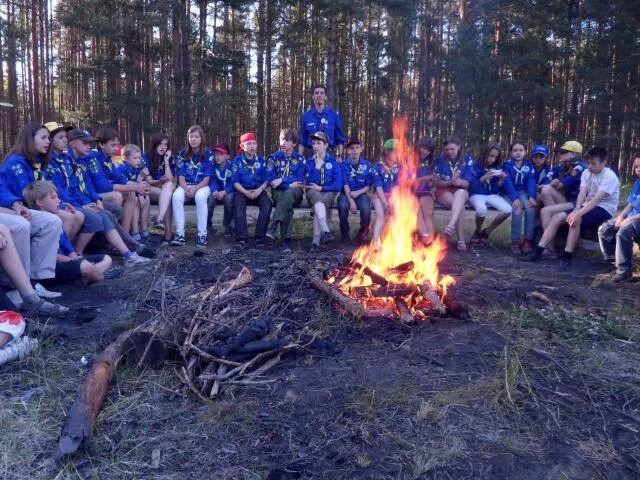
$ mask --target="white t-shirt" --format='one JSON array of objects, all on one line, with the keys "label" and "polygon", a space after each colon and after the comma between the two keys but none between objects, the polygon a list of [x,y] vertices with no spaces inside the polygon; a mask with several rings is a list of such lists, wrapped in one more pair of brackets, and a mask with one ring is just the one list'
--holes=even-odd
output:
[{"label": "white t-shirt", "polygon": [[615,215],[618,207],[620,188],[619,178],[610,168],[606,167],[598,174],[593,174],[587,169],[582,173],[581,180],[580,189],[587,188],[587,193],[585,203],[589,201],[595,196],[598,191],[602,191],[606,194],[600,201],[597,206],[601,207],[613,216]]}]

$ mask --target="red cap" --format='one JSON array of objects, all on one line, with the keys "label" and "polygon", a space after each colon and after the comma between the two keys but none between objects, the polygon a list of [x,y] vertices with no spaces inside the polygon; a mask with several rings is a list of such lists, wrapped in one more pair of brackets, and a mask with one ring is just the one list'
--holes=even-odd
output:
[{"label": "red cap", "polygon": [[248,141],[257,141],[257,138],[255,134],[250,132],[243,134],[240,138],[240,144],[242,144]]}]

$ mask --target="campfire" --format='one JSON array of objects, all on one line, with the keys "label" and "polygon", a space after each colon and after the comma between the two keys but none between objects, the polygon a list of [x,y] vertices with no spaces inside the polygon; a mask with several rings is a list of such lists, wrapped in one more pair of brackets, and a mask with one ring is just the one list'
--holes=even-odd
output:
[{"label": "campfire", "polygon": [[[445,258],[447,243],[439,237],[428,246],[416,240],[418,201],[413,190],[419,160],[414,150],[407,145],[406,139],[407,123],[405,118],[394,121],[394,136],[401,165],[397,186],[393,188],[390,199],[391,211],[378,245],[373,242],[357,248],[347,265],[330,269],[324,273],[324,280],[343,295],[359,303],[362,307],[363,316],[383,316],[392,313],[407,323],[445,313],[447,309],[446,302],[447,288],[455,282],[451,276],[440,274],[438,264]],[[350,302],[340,302],[336,295],[331,296],[344,305]],[[357,307],[350,305],[357,311]]]}]

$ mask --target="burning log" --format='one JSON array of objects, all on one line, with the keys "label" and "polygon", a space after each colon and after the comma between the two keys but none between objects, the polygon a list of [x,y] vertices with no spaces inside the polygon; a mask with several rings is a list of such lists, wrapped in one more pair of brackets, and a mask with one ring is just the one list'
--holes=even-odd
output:
[{"label": "burning log", "polygon": [[355,270],[361,270],[362,274],[366,275],[370,277],[373,283],[377,284],[384,287],[388,284],[388,281],[381,275],[375,272],[368,267],[363,267],[360,263],[356,262],[352,265]]},{"label": "burning log", "polygon": [[397,308],[400,321],[405,324],[414,324],[415,320],[408,306],[405,301],[399,298],[395,298],[395,304]]},{"label": "burning log", "polygon": [[397,274],[405,274],[413,270],[415,265],[413,261],[409,261],[402,264],[396,266],[390,269],[389,270],[390,273]]},{"label": "burning log", "polygon": [[433,309],[439,313],[439,314],[444,315],[447,310],[436,291],[428,284],[424,284],[419,288],[422,294],[430,303]]},{"label": "burning log", "polygon": [[317,276],[309,275],[308,277],[313,287],[328,296],[332,300],[340,305],[353,317],[357,319],[362,319],[365,313],[364,308],[359,302],[348,297],[338,290],[327,283]]},{"label": "burning log", "polygon": [[381,287],[377,285],[351,287],[350,293],[358,297],[374,297],[378,298],[387,297],[391,298],[402,297],[416,293],[416,289],[404,284],[387,284],[387,287]]}]

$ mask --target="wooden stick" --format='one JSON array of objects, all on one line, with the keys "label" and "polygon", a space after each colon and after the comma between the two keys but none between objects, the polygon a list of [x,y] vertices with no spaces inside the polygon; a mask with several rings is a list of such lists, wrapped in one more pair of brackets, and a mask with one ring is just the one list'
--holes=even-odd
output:
[{"label": "wooden stick", "polygon": [[405,302],[401,298],[396,298],[395,303],[397,308],[400,321],[405,324],[414,324],[415,320],[409,308]]},{"label": "wooden stick", "polygon": [[329,297],[340,305],[353,317],[357,319],[362,319],[365,314],[364,307],[357,301],[349,298],[334,287],[327,283],[319,277],[309,275],[308,278],[312,285],[317,289]]},{"label": "wooden stick", "polygon": [[397,274],[407,273],[413,269],[415,265],[413,261],[409,261],[391,268],[388,270],[390,273]]},{"label": "wooden stick", "polygon": [[358,270],[362,270],[362,274],[369,276],[371,278],[372,282],[384,287],[388,282],[383,276],[375,272],[368,267],[363,267],[360,263],[356,262],[353,265],[354,269]]},{"label": "wooden stick", "polygon": [[421,286],[420,290],[423,295],[431,304],[433,309],[442,315],[444,315],[447,310],[445,306],[438,295],[430,285],[427,283]]}]

